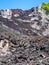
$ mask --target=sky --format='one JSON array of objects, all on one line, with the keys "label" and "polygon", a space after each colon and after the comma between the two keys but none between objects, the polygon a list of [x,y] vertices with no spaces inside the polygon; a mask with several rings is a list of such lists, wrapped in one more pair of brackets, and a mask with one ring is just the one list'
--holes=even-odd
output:
[{"label": "sky", "polygon": [[0,10],[3,9],[18,9],[27,10],[33,7],[39,6],[44,2],[49,2],[49,0],[0,0]]}]

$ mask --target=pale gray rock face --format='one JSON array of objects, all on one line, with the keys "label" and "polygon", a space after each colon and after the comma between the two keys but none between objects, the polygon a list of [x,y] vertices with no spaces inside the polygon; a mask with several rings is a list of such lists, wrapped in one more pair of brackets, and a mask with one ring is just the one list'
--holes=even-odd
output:
[{"label": "pale gray rock face", "polygon": [[8,9],[9,10],[5,10],[1,11],[1,16],[4,18],[11,19],[12,15],[12,11]]},{"label": "pale gray rock face", "polygon": [[8,40],[4,39],[6,40],[1,40],[0,43],[0,56],[5,56],[9,53],[11,52],[8,52],[9,48],[9,44]]}]

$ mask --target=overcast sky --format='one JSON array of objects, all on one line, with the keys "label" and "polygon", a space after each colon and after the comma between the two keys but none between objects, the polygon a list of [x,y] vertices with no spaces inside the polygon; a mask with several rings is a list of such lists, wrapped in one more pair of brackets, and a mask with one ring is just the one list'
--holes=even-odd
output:
[{"label": "overcast sky", "polygon": [[24,10],[29,9],[33,7],[38,6],[42,3],[45,2],[49,2],[49,0],[0,0],[0,9],[18,9],[16,8],[23,9]]}]

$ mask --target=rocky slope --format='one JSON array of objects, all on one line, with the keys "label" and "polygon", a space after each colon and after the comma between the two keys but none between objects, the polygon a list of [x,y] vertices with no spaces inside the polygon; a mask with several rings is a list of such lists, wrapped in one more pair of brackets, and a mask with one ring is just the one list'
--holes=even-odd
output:
[{"label": "rocky slope", "polygon": [[48,14],[44,14],[46,13],[42,10],[40,10],[40,7],[36,7],[34,8],[29,9],[31,10],[26,10],[24,11],[20,9],[3,10],[0,10],[0,65],[49,65],[49,16]]},{"label": "rocky slope", "polygon": [[[4,36],[6,33],[8,36],[7,31],[9,34],[11,33],[11,34],[15,34],[15,37],[16,35],[20,35],[20,36],[46,36],[46,35],[49,35],[49,15],[45,14],[44,11],[41,11],[39,7],[36,7],[36,8],[31,8],[30,10],[25,10],[25,11],[22,10],[21,9],[11,9],[11,10],[0,10],[0,33],[3,33]],[[3,33],[4,32],[4,33]]]},{"label": "rocky slope", "polygon": [[49,36],[45,36],[47,37],[35,37],[37,38],[33,37],[34,38],[30,37],[31,38],[27,37],[29,38],[16,39],[15,41],[6,39],[5,37],[5,39],[1,39],[0,42],[0,65],[49,65]]}]

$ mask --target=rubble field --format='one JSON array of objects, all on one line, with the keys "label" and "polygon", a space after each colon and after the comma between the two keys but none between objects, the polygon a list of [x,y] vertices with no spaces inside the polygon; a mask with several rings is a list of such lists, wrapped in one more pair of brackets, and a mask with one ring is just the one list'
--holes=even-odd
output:
[{"label": "rubble field", "polygon": [[0,65],[49,65],[49,36],[39,37],[40,36],[37,36],[33,37],[28,37],[24,38],[26,37],[18,39],[14,39],[14,38],[9,40],[9,39],[6,38],[2,39],[4,38],[0,38]]}]

